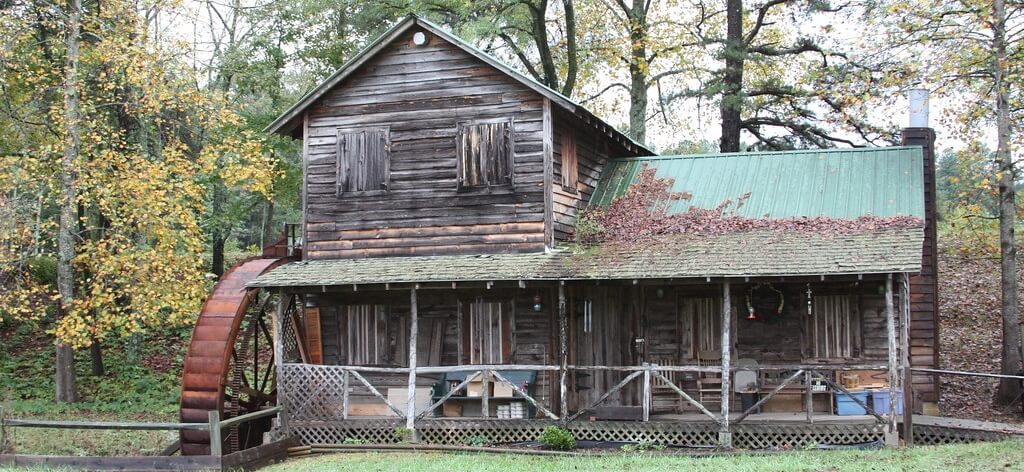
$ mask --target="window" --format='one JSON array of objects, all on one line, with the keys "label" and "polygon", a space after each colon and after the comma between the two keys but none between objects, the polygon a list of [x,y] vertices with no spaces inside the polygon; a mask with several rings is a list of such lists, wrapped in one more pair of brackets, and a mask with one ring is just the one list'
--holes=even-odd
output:
[{"label": "window", "polygon": [[821,295],[813,297],[812,313],[808,318],[808,328],[807,332],[810,357],[819,359],[860,357],[861,348],[860,317],[852,296],[847,295]]},{"label": "window", "polygon": [[378,192],[387,190],[389,184],[390,148],[388,128],[366,128],[357,130],[339,130],[337,136],[336,162],[337,166],[336,173],[337,195],[341,196],[344,192]]},{"label": "window", "polygon": [[457,166],[457,184],[459,189],[512,184],[512,161],[513,149],[511,120],[494,121],[469,123],[459,123],[457,131],[456,144]]},{"label": "window", "polygon": [[693,351],[699,359],[721,359],[721,304],[719,298],[707,297],[705,298],[687,298],[683,300],[684,309],[692,315],[694,331]]},{"label": "window", "polygon": [[563,190],[574,193],[577,193],[578,173],[578,165],[575,132],[569,131],[562,133],[561,146],[561,173]]},{"label": "window", "polygon": [[346,315],[347,349],[347,358],[349,365],[380,365],[385,364],[388,358],[388,332],[387,328],[388,312],[386,305],[378,305],[364,304],[362,305],[351,305],[344,307]]},{"label": "window", "polygon": [[511,341],[510,336],[511,315],[512,311],[511,303],[499,301],[488,301],[482,298],[478,298],[470,303],[463,305],[463,339],[469,364],[501,364],[509,361]]}]

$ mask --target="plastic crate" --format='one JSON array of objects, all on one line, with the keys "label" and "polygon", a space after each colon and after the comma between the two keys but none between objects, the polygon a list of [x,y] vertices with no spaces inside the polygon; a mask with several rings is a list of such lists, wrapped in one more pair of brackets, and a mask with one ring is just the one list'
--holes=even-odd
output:
[{"label": "plastic crate", "polygon": [[[837,414],[841,416],[848,416],[863,415],[867,414],[866,409],[857,403],[851,396],[841,392],[835,392]],[[868,392],[851,392],[852,396],[866,405],[868,400]]]},{"label": "plastic crate", "polygon": [[[872,397],[872,407],[876,413],[880,415],[889,413],[891,404],[890,399],[890,394],[889,390],[874,390],[871,395]],[[896,394],[896,401],[894,407],[896,415],[903,415],[903,392],[897,391]]]}]

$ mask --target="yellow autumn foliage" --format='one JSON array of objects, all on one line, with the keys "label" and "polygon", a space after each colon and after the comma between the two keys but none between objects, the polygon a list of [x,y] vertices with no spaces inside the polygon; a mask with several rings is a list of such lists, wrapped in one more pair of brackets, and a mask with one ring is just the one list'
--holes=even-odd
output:
[{"label": "yellow autumn foliage", "polygon": [[[75,296],[53,331],[60,340],[75,347],[89,346],[94,338],[129,335],[157,328],[187,324],[194,319],[210,286],[203,262],[204,235],[201,223],[209,201],[208,190],[215,182],[271,198],[277,165],[258,135],[247,130],[224,93],[201,88],[194,71],[180,61],[180,54],[153,42],[145,20],[136,13],[137,4],[115,0],[84,17],[85,30],[103,32],[96,39],[84,42],[79,67],[83,74],[81,93],[81,151],[75,162],[78,205],[99,218],[82,218],[74,265],[76,275]],[[11,216],[0,228],[0,320],[34,317],[57,297],[53,288],[33,281],[23,263],[33,236],[30,218]],[[57,133],[31,150],[31,163],[23,156],[0,157],[57,190],[60,150],[64,136]],[[20,75],[8,78],[39,93],[59,85],[61,75],[41,72],[40,65],[27,64]],[[63,130],[62,101],[54,101],[48,114],[53,130]],[[0,179],[0,196],[23,188],[26,184],[2,173]],[[55,221],[48,221],[43,236],[51,241],[56,238]],[[14,32],[19,25],[0,22],[0,33]],[[54,203],[60,191],[42,192]]]}]

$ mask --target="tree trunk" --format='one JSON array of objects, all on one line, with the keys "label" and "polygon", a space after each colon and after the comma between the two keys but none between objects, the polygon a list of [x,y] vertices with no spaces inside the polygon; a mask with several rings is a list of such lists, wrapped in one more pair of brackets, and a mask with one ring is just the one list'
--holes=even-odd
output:
[{"label": "tree trunk", "polygon": [[645,2],[638,0],[634,0],[631,9],[626,12],[629,22],[631,46],[629,65],[630,81],[629,136],[640,143],[645,143],[646,137],[646,113],[648,102],[648,96],[647,79],[648,75],[647,52],[647,30]]},{"label": "tree trunk", "polygon": [[[67,53],[64,82],[64,113],[65,139],[63,157],[61,163],[61,199],[58,235],[57,287],[60,296],[57,315],[59,319],[65,315],[74,298],[75,273],[72,264],[76,252],[75,231],[77,227],[77,199],[75,167],[80,148],[79,125],[79,96],[78,69],[81,11],[81,0],[70,0],[67,18],[66,45]],[[76,398],[75,378],[73,352],[71,347],[57,340],[56,348],[55,371],[55,401],[60,402],[75,402]]]},{"label": "tree trunk", "polygon": [[224,251],[226,239],[218,229],[212,236],[212,255],[211,272],[219,277],[223,275],[225,267],[225,258]]},{"label": "tree trunk", "polygon": [[94,336],[90,348],[91,372],[93,376],[103,376],[105,372],[100,342]]},{"label": "tree trunk", "polygon": [[[999,229],[1001,256],[1001,310],[1003,338],[1001,373],[1011,375],[1018,374],[1022,368],[1021,335],[1018,312],[1017,267],[1014,229],[1016,208],[1014,182],[1015,171],[1010,149],[1010,127],[1008,94],[1009,85],[1006,76],[1006,13],[1004,0],[994,0],[993,5],[993,48],[995,55],[994,70],[996,101],[997,139],[996,162],[999,173]],[[1007,405],[1017,399],[1021,392],[1020,381],[1004,378],[1000,382],[996,395],[996,404]]]},{"label": "tree trunk", "polygon": [[566,76],[561,93],[567,97],[571,97],[576,85],[579,65],[578,62],[578,50],[576,38],[576,25],[574,4],[574,0],[563,0],[563,5],[565,17],[566,56]]},{"label": "tree trunk", "polygon": [[723,92],[720,106],[721,120],[721,129],[720,152],[740,152],[740,138],[742,99],[741,95],[743,83],[744,61],[743,26],[743,0],[727,0],[726,4],[727,22],[727,39],[724,53],[725,65],[725,71],[723,79]]},{"label": "tree trunk", "polygon": [[272,200],[266,200],[264,218],[262,224],[262,243],[261,248],[270,245],[275,244],[281,236],[281,232],[278,227],[273,224],[274,218],[274,204]]}]

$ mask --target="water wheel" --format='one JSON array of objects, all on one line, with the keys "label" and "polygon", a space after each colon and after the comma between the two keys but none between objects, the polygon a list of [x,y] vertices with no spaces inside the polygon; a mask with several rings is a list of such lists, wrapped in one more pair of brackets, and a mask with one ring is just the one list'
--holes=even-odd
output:
[{"label": "water wheel", "polygon": [[[203,423],[208,421],[210,411],[218,411],[222,420],[276,405],[276,380],[274,372],[274,351],[272,331],[272,312],[277,309],[277,296],[265,290],[246,288],[246,284],[260,275],[290,260],[286,258],[252,258],[237,264],[223,275],[204,304],[196,324],[184,363],[180,407],[180,422]],[[223,452],[228,453],[262,444],[263,434],[270,429],[270,417],[226,428],[223,434]],[[210,453],[209,433],[205,431],[182,431],[180,437],[182,455],[204,455]]]}]

